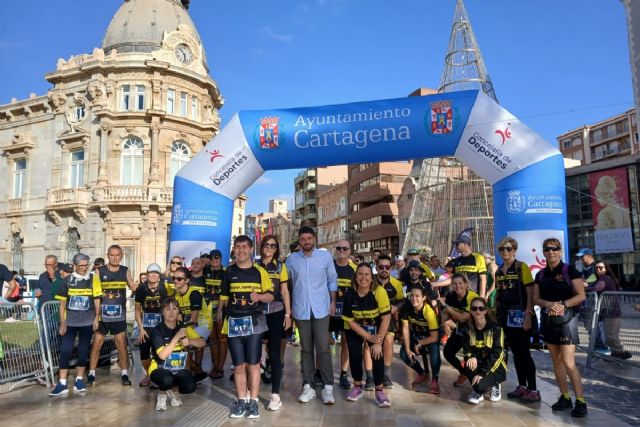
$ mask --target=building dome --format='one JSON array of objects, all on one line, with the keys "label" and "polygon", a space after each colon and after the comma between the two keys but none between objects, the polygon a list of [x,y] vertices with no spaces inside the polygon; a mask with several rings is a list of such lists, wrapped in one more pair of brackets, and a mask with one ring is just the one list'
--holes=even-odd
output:
[{"label": "building dome", "polygon": [[151,52],[161,48],[163,36],[163,32],[175,31],[179,25],[188,25],[201,45],[201,40],[193,22],[181,0],[125,0],[112,19],[103,40],[102,47],[107,54],[115,48],[119,53],[140,52]]}]

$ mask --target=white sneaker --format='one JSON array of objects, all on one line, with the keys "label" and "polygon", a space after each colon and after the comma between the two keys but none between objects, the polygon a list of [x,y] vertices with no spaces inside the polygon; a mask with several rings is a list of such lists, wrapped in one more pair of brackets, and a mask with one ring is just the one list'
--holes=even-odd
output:
[{"label": "white sneaker", "polygon": [[484,396],[481,394],[474,392],[472,392],[469,396],[467,400],[468,403],[473,404],[478,404],[483,401],[484,401]]},{"label": "white sneaker", "polygon": [[326,405],[330,405],[335,403],[335,402],[333,394],[333,386],[329,385],[325,385],[322,391],[322,393],[323,403]]},{"label": "white sneaker", "polygon": [[167,399],[167,394],[165,393],[158,393],[156,408],[157,411],[166,411],[167,409],[166,401]]},{"label": "white sneaker", "polygon": [[168,398],[169,396],[171,406],[176,407],[182,406],[183,403],[180,397],[180,394],[178,393],[173,392],[172,390],[168,390],[167,392]]},{"label": "white sneaker", "polygon": [[270,402],[267,409],[270,411],[276,411],[282,407],[282,403],[279,394],[273,393],[271,396]]},{"label": "white sneaker", "polygon": [[302,403],[307,403],[311,400],[316,398],[316,393],[314,389],[308,384],[304,384],[303,391],[301,395],[299,396],[298,401]]},{"label": "white sneaker", "polygon": [[498,384],[491,388],[490,399],[490,401],[495,402],[497,402],[501,400],[501,386],[502,385]]}]

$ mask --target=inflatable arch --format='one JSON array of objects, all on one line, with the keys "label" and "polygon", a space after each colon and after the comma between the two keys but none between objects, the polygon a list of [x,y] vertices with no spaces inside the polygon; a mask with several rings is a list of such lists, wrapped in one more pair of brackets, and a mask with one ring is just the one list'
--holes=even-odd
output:
[{"label": "inflatable arch", "polygon": [[242,111],[235,115],[219,134],[182,169],[175,178],[169,254],[189,259],[214,248],[220,249],[225,260],[229,258],[233,204],[236,197],[244,191],[267,170],[405,160],[424,157],[455,156],[492,184],[496,241],[508,234],[519,241],[519,257],[534,267],[541,256],[540,246],[543,239],[550,236],[557,237],[564,244],[566,260],[566,202],[563,158],[557,148],[547,142],[482,92],[474,90],[405,98],[327,106],[258,111]]}]

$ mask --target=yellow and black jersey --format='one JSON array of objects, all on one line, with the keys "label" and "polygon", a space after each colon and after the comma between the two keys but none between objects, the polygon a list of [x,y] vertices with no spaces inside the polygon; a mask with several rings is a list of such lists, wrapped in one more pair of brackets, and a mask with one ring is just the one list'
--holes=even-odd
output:
[{"label": "yellow and black jersey", "polygon": [[451,261],[454,268],[454,273],[464,273],[467,277],[469,281],[469,289],[475,292],[479,292],[480,276],[482,275],[486,275],[487,271],[485,260],[481,254],[476,253],[472,253],[467,256],[459,256]]},{"label": "yellow and black jersey", "polygon": [[[422,270],[421,278],[425,279],[429,281],[435,281],[436,279],[435,275],[427,264],[420,262],[420,266]],[[401,271],[400,276],[400,280],[405,283],[410,281],[409,271],[408,266]]]},{"label": "yellow and black jersey", "polygon": [[282,295],[282,284],[286,284],[289,280],[288,271],[285,264],[281,262],[277,261],[273,261],[266,265],[261,262],[258,265],[267,271],[273,285],[274,301],[272,302],[283,302]]},{"label": "yellow and black jersey", "polygon": [[527,300],[526,287],[533,286],[534,282],[529,266],[525,263],[517,260],[503,272],[503,265],[495,272],[496,284],[496,300],[498,312],[505,312],[511,307],[516,307],[521,310],[525,309],[527,305]]},{"label": "yellow and black jersey", "polygon": [[68,326],[87,326],[92,324],[96,316],[94,300],[102,297],[102,293],[100,281],[96,275],[90,274],[84,277],[77,275],[74,273],[64,279],[60,288],[54,298],[66,304],[66,318]]},{"label": "yellow and black jersey", "polygon": [[386,290],[390,303],[398,303],[404,301],[403,283],[399,280],[391,276],[390,276],[388,281],[384,284],[381,284],[377,275],[376,279],[380,285]]},{"label": "yellow and black jersey", "polygon": [[429,336],[432,331],[438,331],[439,327],[436,314],[434,310],[427,301],[424,305],[422,309],[417,312],[413,307],[407,311],[402,320],[404,327],[409,327],[410,335],[414,337],[418,340]]},{"label": "yellow and black jersey", "polygon": [[387,293],[382,286],[377,286],[374,291],[370,291],[363,297],[359,295],[357,291],[351,288],[347,291],[344,297],[344,305],[342,318],[345,322],[345,328],[349,328],[349,322],[354,321],[367,330],[371,327],[379,328],[381,321],[381,317],[390,313],[390,305]]},{"label": "yellow and black jersey", "polygon": [[338,290],[336,294],[336,303],[338,304],[343,302],[347,290],[351,288],[352,284],[352,279],[354,278],[357,267],[354,263],[350,262],[345,266],[339,266],[334,259],[334,264],[338,278]]},{"label": "yellow and black jersey", "polygon": [[261,313],[263,308],[261,303],[252,301],[250,296],[252,292],[261,293],[273,293],[273,285],[267,271],[257,265],[253,265],[248,268],[240,268],[235,264],[228,267],[225,272],[225,278],[222,284],[220,299],[222,301],[228,301],[226,307],[226,312],[229,316],[236,317],[241,317]]},{"label": "yellow and black jersey", "polygon": [[195,289],[193,287],[189,286],[186,292],[182,294],[178,291],[176,291],[175,298],[178,302],[180,311],[182,315],[182,320],[187,324],[190,320],[192,311],[202,311],[203,305],[203,299],[202,294]]},{"label": "yellow and black jersey", "polygon": [[[158,355],[171,341],[179,330],[186,327],[186,335],[189,340],[193,340],[201,338],[194,328],[190,326],[186,326],[184,322],[179,322],[174,329],[169,328],[164,322],[160,322],[157,326],[152,329],[150,333],[150,342],[152,350],[151,352],[152,358],[148,372],[149,376],[157,367],[164,368],[165,366],[165,360],[160,359]],[[183,346],[181,342],[178,342],[174,348],[172,353],[184,353],[186,358],[186,353],[188,349]]]},{"label": "yellow and black jersey", "polygon": [[219,304],[221,288],[223,281],[224,281],[225,271],[223,268],[215,270],[211,268],[207,268],[204,272],[205,282],[205,289],[204,298],[209,302],[212,307],[214,316],[217,312],[217,309]]},{"label": "yellow and black jersey", "polygon": [[474,291],[468,290],[465,296],[461,299],[459,299],[456,293],[452,291],[447,294],[445,299],[445,303],[449,306],[460,313],[470,312],[471,301],[479,295]]},{"label": "yellow and black jersey", "polygon": [[472,358],[476,358],[478,362],[477,371],[479,375],[485,375],[489,373],[494,373],[498,371],[506,372],[506,353],[504,345],[504,334],[502,328],[497,324],[489,321],[482,330],[478,330],[470,325],[463,336],[463,351],[465,360]]},{"label": "yellow and black jersey", "polygon": [[135,303],[141,305],[142,313],[161,313],[161,303],[168,297],[168,293],[164,283],[160,282],[155,289],[150,289],[148,283],[145,282],[136,289],[135,296]]},{"label": "yellow and black jersey", "polygon": [[128,268],[120,265],[117,271],[111,271],[106,264],[98,269],[98,275],[100,280],[103,293],[102,306],[102,320],[107,322],[126,321],[126,290],[128,285],[127,274]]},{"label": "yellow and black jersey", "polygon": [[188,285],[192,288],[196,290],[202,295],[204,296],[204,295],[206,291],[206,279],[204,275],[196,277],[192,276]]}]

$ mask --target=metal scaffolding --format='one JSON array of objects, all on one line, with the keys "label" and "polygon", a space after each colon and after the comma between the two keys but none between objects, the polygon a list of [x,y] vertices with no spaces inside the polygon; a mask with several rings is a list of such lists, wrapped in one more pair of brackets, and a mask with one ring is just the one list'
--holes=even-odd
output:
[{"label": "metal scaffolding", "polygon": [[[494,252],[492,189],[489,184],[456,159],[451,157],[423,159],[406,238],[403,245],[403,254],[410,248],[422,248],[441,257],[449,255],[451,243],[464,229],[473,227],[473,251],[483,251]],[[457,0],[450,39],[439,89],[439,93],[472,89],[480,89],[498,102],[493,86],[486,69],[462,0]]]}]

